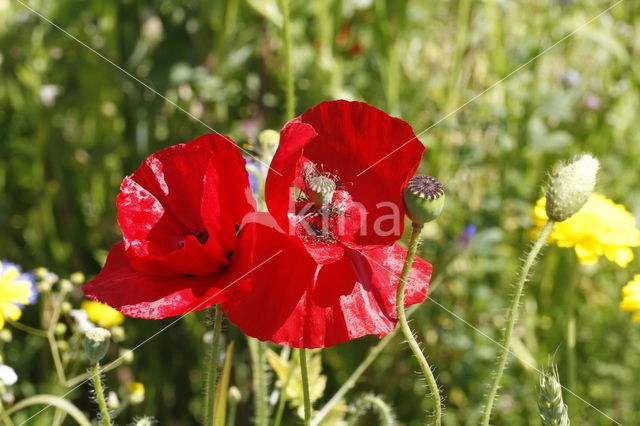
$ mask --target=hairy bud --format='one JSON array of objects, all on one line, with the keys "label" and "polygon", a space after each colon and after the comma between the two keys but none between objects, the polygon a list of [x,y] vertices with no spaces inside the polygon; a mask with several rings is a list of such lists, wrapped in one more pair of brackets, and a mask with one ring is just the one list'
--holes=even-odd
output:
[{"label": "hairy bud", "polygon": [[579,211],[587,201],[592,193],[595,185],[597,172],[599,167],[599,161],[587,153],[571,163],[558,169],[556,173],[552,176],[551,181],[546,193],[546,214],[552,221],[561,222],[567,219]]}]

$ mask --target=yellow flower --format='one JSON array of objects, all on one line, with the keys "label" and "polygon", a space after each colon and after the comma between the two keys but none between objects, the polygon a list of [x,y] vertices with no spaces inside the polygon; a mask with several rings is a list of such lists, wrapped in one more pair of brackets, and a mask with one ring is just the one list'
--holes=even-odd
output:
[{"label": "yellow flower", "polygon": [[633,319],[635,321],[640,322],[640,274],[635,274],[633,280],[629,281],[622,289],[622,300],[620,304],[621,309],[626,312],[634,312]]},{"label": "yellow flower", "polygon": [[143,402],[145,397],[145,388],[143,383],[139,382],[130,382],[125,385],[129,400],[133,405],[139,404]]},{"label": "yellow flower", "polygon": [[34,284],[35,280],[32,274],[28,273],[23,273],[18,265],[5,261],[0,261],[0,330],[4,327],[7,318],[14,321],[18,320],[21,316],[23,305],[34,303],[37,297],[37,290]]},{"label": "yellow flower", "polygon": [[[556,223],[548,239],[550,243],[556,242],[559,247],[573,247],[579,260],[583,264],[595,264],[601,255],[622,267],[626,267],[634,257],[633,253],[630,248],[640,246],[640,232],[637,228],[634,218],[623,205],[617,204],[602,195],[595,193],[590,196],[586,204],[575,214],[563,222]],[[543,197],[537,201],[534,211],[535,232],[539,233],[541,228],[548,219],[545,210],[546,199]]]},{"label": "yellow flower", "polygon": [[107,328],[122,324],[124,321],[124,315],[107,305],[94,301],[84,300],[81,305],[81,309],[87,312],[88,318],[89,320],[100,327]]}]

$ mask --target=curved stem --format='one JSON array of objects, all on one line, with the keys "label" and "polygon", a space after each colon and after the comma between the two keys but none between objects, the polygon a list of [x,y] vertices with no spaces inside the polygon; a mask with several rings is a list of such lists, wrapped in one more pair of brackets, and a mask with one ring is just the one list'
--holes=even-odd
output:
[{"label": "curved stem", "polygon": [[304,424],[306,426],[310,426],[311,422],[311,408],[308,376],[306,354],[306,349],[302,347],[299,351],[299,359],[301,370],[303,392],[304,404],[304,417],[305,415]]},{"label": "curved stem", "polygon": [[22,331],[38,336],[42,337],[46,337],[47,335],[47,331],[31,327],[21,323],[17,321],[14,321],[10,319],[5,320],[11,325],[16,328]]},{"label": "curved stem", "polygon": [[40,405],[53,406],[65,412],[70,416],[81,426],[92,426],[90,421],[78,408],[69,401],[59,396],[46,394],[39,394],[24,399],[18,402],[6,411],[6,414],[9,415],[22,409],[28,407],[35,405]]},{"label": "curved stem", "polygon": [[109,411],[105,400],[104,391],[100,375],[101,373],[99,363],[97,363],[93,365],[92,364],[91,369],[95,395],[99,407],[100,413],[100,420],[104,426],[111,426],[111,420]]},{"label": "curved stem", "polygon": [[[372,348],[367,356],[358,366],[330,399],[317,413],[313,418],[312,426],[318,426],[333,408],[346,394],[350,390],[356,385],[358,379],[375,360],[397,334],[399,330],[395,329],[394,331],[382,339]],[[442,272],[432,280],[429,289],[430,292],[434,291],[444,281],[445,274]],[[421,305],[414,305],[406,310],[406,315],[409,319]]]},{"label": "curved stem", "polygon": [[417,360],[419,364],[432,396],[434,408],[435,426],[441,425],[441,403],[439,391],[437,383],[428,363],[413,334],[408,323],[404,305],[406,284],[417,249],[419,238],[423,225],[414,223],[412,226],[412,231],[406,259],[402,271],[396,294],[396,308],[399,325],[410,348]]},{"label": "curved stem", "polygon": [[294,80],[292,62],[292,52],[290,30],[289,25],[290,25],[289,2],[288,0],[280,0],[279,2],[283,18],[282,29],[282,34],[286,67],[286,119],[287,121],[293,118],[295,114],[295,103]]},{"label": "curved stem", "polygon": [[485,399],[485,408],[481,424],[485,426],[489,425],[493,405],[501,379],[503,373],[507,362],[513,329],[517,320],[520,299],[531,268],[535,262],[537,255],[545,244],[548,237],[555,223],[549,219],[545,224],[525,260],[519,272],[519,277],[516,283],[515,290],[509,309],[507,319],[507,323],[501,345],[501,349],[499,354],[496,368],[490,389]]},{"label": "curved stem", "polygon": [[216,385],[218,374],[218,366],[220,349],[221,335],[221,329],[223,318],[223,314],[218,304],[209,309],[209,314],[213,316],[213,331],[212,342],[208,360],[208,365],[205,392],[205,425],[208,426],[213,424],[215,405],[215,397]]},{"label": "curved stem", "polygon": [[376,395],[366,395],[355,404],[354,412],[348,422],[348,426],[355,426],[358,424],[358,420],[365,414],[368,408],[375,412],[378,415],[381,426],[391,426],[396,424],[395,417],[392,409],[386,402]]}]

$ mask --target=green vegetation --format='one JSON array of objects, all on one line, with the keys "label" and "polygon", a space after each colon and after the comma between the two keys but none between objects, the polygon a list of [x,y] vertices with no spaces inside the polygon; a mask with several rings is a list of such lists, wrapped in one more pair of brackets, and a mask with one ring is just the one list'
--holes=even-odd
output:
[{"label": "green vegetation", "polygon": [[[431,297],[413,314],[413,324],[442,390],[444,426],[480,424],[483,397],[488,389],[520,256],[531,247],[532,211],[552,164],[583,152],[590,152],[602,162],[596,190],[640,216],[640,60],[640,2],[627,0],[590,22],[613,3],[605,0],[485,1],[310,1],[290,0],[289,11],[297,114],[324,100],[343,98],[365,101],[409,122],[427,147],[421,172],[438,177],[447,189],[447,204],[439,220],[425,225],[419,255],[435,265]],[[64,277],[78,270],[90,277],[97,273],[111,245],[120,239],[114,202],[122,178],[133,171],[148,153],[214,130],[230,136],[251,151],[261,129],[280,129],[287,118],[285,64],[281,36],[283,23],[277,0],[35,1],[0,0],[0,258],[21,264],[26,270],[42,266]],[[561,383],[576,394],[563,393],[571,422],[577,425],[611,425],[610,417],[625,425],[640,424],[640,325],[619,309],[621,287],[640,271],[637,257],[624,269],[602,257],[596,266],[580,265],[573,250],[549,245],[522,297],[520,320],[513,331],[512,352],[493,411],[494,425],[538,425],[539,372],[553,355]],[[123,425],[144,414],[156,417],[161,425],[194,425],[203,415],[202,383],[206,374],[205,312],[196,312],[153,337],[174,321],[125,320],[126,339],[117,346],[136,349],[133,362],[103,376],[107,390],[115,390],[131,376],[146,385],[145,402],[127,407],[115,422]],[[432,405],[417,374],[418,365],[398,335],[384,350],[345,398],[349,404],[368,394],[380,395],[401,424],[419,426]],[[70,389],[60,384],[46,340],[9,326],[14,340],[1,343],[5,363],[13,367],[21,377],[13,389],[17,400],[43,393],[61,395]],[[321,351],[323,372],[327,379],[324,395],[313,404],[318,411],[362,361],[378,339],[371,336]],[[239,330],[225,321],[222,348],[235,341],[230,383],[240,390],[236,425],[250,424],[254,408],[248,343]],[[96,414],[87,383],[67,396],[84,412]],[[51,425],[57,410],[50,408],[27,422],[31,425]],[[40,313],[27,307],[20,322],[39,328]],[[381,408],[365,411],[357,424],[377,424]],[[17,425],[42,408],[34,405],[12,416]],[[301,424],[293,409],[286,408],[282,425]],[[81,292],[75,287],[70,299],[75,308],[81,301]],[[477,231],[469,242],[464,231],[471,224]],[[77,364],[67,378],[85,371]],[[32,7],[57,26],[47,22],[25,6]],[[271,371],[270,392],[276,379]]]}]

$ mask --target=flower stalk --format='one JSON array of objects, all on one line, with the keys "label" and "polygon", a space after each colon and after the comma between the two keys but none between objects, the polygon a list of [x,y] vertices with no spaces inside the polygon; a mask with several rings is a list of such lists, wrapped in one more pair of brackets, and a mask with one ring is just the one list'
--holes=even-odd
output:
[{"label": "flower stalk", "polygon": [[304,426],[310,426],[311,422],[311,407],[309,385],[308,373],[307,368],[307,364],[306,349],[302,347],[299,351],[299,359],[301,371],[304,405]]},{"label": "flower stalk", "polygon": [[404,304],[405,296],[404,296],[406,284],[416,253],[419,241],[420,233],[424,225],[422,224],[413,223],[410,241],[406,259],[402,271],[396,295],[396,308],[399,325],[410,348],[417,360],[419,364],[424,377],[427,383],[433,400],[435,424],[437,426],[441,425],[441,412],[442,410],[439,389],[435,378],[425,357],[416,340],[407,320]]},{"label": "flower stalk", "polygon": [[295,99],[294,82],[292,60],[292,48],[290,30],[289,0],[279,0],[280,7],[283,18],[282,29],[282,36],[284,49],[286,77],[286,110],[285,114],[287,121],[293,118],[295,113]]},{"label": "flower stalk", "polygon": [[555,222],[552,220],[548,220],[543,227],[535,242],[525,260],[519,272],[519,277],[515,286],[515,291],[509,309],[507,319],[507,323],[502,341],[497,363],[490,389],[485,399],[485,408],[481,424],[484,426],[488,426],[490,421],[493,404],[496,397],[498,388],[506,365],[514,327],[517,320],[520,301],[531,267],[533,266],[540,251],[544,246]]},{"label": "flower stalk", "polygon": [[96,401],[97,401],[100,413],[100,421],[103,426],[111,426],[112,424],[109,410],[107,406],[106,400],[104,394],[104,389],[102,383],[100,367],[99,363],[95,362],[90,368],[95,393]]},{"label": "flower stalk", "polygon": [[215,395],[218,373],[218,368],[221,340],[221,334],[223,318],[223,314],[218,304],[213,307],[210,308],[208,314],[213,316],[212,332],[213,332],[211,347],[208,358],[208,364],[205,389],[205,425],[211,425],[214,419],[215,405]]},{"label": "flower stalk", "polygon": [[264,343],[248,336],[247,335],[252,364],[253,386],[255,397],[255,426],[267,426],[269,423],[269,412],[267,390],[267,385]]}]

